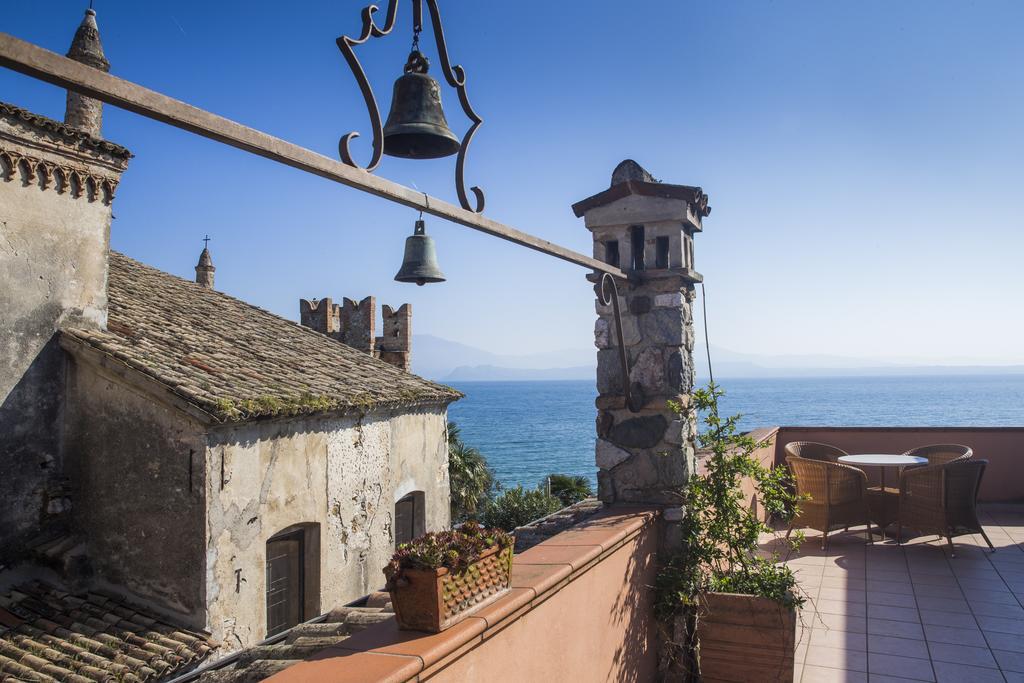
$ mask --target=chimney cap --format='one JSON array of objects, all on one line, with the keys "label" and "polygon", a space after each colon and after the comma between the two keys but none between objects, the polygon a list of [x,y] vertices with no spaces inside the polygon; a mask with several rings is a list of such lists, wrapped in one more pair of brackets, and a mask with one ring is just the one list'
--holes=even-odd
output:
[{"label": "chimney cap", "polygon": [[96,21],[96,12],[90,8],[85,10],[84,16],[75,34],[68,52],[66,56],[71,59],[106,72],[110,70],[110,64],[105,56]]},{"label": "chimney cap", "polygon": [[207,248],[204,248],[200,256],[196,267],[214,268],[211,256]]}]

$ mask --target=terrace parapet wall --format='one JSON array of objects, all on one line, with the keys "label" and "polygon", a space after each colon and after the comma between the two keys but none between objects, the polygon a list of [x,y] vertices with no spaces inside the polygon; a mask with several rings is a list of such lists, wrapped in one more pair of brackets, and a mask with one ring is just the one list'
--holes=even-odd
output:
[{"label": "terrace parapet wall", "polygon": [[[988,503],[1024,502],[1024,427],[912,427],[796,426],[781,426],[776,428],[774,459],[777,465],[785,465],[785,444],[795,441],[809,441],[825,443],[839,447],[849,453],[901,453],[916,447],[935,444],[961,444],[972,448],[974,458],[985,459],[988,463],[979,491],[979,502]],[[871,485],[880,484],[879,467],[864,467]]]},{"label": "terrace parapet wall", "polygon": [[[671,399],[688,408],[694,380],[693,350],[694,346],[693,309],[695,286],[702,278],[693,268],[693,237],[707,213],[707,197],[700,188],[660,183],[633,161],[624,161],[614,170],[610,189],[575,204],[573,209],[593,235],[593,256],[627,272],[630,279],[617,282],[622,323],[622,340],[617,337],[613,307],[597,299],[595,339],[597,350],[597,439],[595,457],[598,468],[598,495],[602,501],[671,505],[679,505],[678,492],[694,468],[696,421],[689,414],[681,418],[667,405]],[[624,381],[628,381],[633,395],[640,397],[637,413],[626,406]],[[624,344],[630,369],[628,379],[623,380],[619,346]],[[599,287],[598,277],[588,276]]]}]

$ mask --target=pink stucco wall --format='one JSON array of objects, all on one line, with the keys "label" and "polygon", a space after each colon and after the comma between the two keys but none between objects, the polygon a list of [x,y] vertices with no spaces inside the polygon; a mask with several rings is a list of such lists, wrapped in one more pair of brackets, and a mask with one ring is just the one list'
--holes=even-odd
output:
[{"label": "pink stucco wall", "polygon": [[651,605],[657,543],[657,524],[650,524],[637,536],[536,607],[429,679],[433,682],[500,681],[599,681],[643,682],[657,680],[656,644]]},{"label": "pink stucco wall", "polygon": [[[901,453],[914,447],[932,444],[963,444],[973,448],[975,458],[987,459],[989,464],[983,479],[979,496],[980,502],[1007,502],[1024,500],[1024,427],[911,428],[891,427],[779,427],[776,437],[775,459],[778,464],[785,461],[784,444],[793,441],[814,441],[834,445],[850,453]],[[877,468],[864,468],[873,482],[878,480]]]}]

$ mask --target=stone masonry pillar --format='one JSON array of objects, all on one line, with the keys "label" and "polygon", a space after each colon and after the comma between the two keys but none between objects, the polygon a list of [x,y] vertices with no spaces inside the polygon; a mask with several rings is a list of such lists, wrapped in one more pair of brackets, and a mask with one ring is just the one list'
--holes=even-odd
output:
[{"label": "stone masonry pillar", "polygon": [[[597,373],[598,399],[596,461],[598,468],[598,496],[606,503],[624,502],[679,506],[678,492],[694,467],[696,424],[692,417],[680,420],[667,405],[670,398],[688,406],[694,382],[692,305],[695,297],[694,285],[703,279],[693,268],[693,234],[702,230],[701,221],[710,211],[702,188],[660,183],[631,159],[616,166],[609,189],[575,204],[572,209],[592,233],[595,258],[620,267],[629,275],[628,281],[617,281],[622,321],[622,341],[617,338],[612,306],[603,306],[598,298],[595,337],[598,358]],[[625,402],[618,344],[626,344],[631,392],[641,398],[638,412],[632,412]]]}]

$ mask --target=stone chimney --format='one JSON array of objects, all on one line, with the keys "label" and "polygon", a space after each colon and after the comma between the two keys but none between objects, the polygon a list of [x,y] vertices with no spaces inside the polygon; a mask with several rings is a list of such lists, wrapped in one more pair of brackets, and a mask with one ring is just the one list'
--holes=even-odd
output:
[{"label": "stone chimney", "polygon": [[214,285],[215,270],[210,253],[207,247],[204,247],[200,255],[199,260],[195,268],[195,281],[202,286],[206,288],[213,289]]},{"label": "stone chimney", "polygon": [[358,302],[345,297],[340,305],[334,304],[331,298],[307,300],[300,298],[300,324],[385,361],[408,372],[411,366],[411,305],[404,304],[396,310],[385,304],[382,309],[383,321],[383,336],[375,337],[376,309],[375,297],[369,296]]},{"label": "stone chimney", "polygon": [[[110,64],[104,53],[99,34],[95,12],[92,8],[85,10],[85,15],[75,34],[67,56],[69,58],[105,72],[109,72]],[[67,94],[64,123],[98,138],[102,137],[102,102],[69,90]]]},{"label": "stone chimney", "polygon": [[[693,234],[702,230],[701,219],[708,215],[707,197],[699,187],[663,184],[632,160],[625,160],[613,171],[611,188],[573,205],[574,212],[592,233],[594,257],[623,269],[629,276],[628,281],[618,281],[623,339],[617,339],[612,305],[603,306],[598,298],[596,327],[598,408],[596,455],[599,497],[606,502],[627,502],[679,506],[678,492],[695,466],[695,418],[679,419],[666,405],[671,398],[688,407],[693,385],[693,346],[692,303],[700,276],[693,268]],[[641,398],[637,413],[632,411],[625,402],[618,346],[625,343],[630,370],[628,379],[633,393]]]}]

